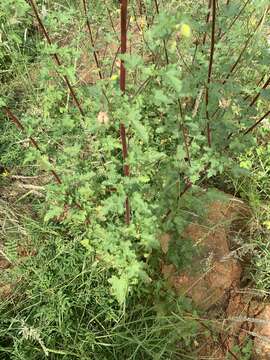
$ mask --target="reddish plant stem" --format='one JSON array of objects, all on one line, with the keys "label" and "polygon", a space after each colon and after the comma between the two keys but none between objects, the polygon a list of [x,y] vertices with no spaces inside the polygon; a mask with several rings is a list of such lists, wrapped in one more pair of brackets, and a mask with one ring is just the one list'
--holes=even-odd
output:
[{"label": "reddish plant stem", "polygon": [[245,130],[243,134],[245,135],[252,131],[255,127],[257,127],[270,113],[270,109],[268,112],[263,115],[260,119],[247,129]]},{"label": "reddish plant stem", "polygon": [[[26,134],[26,132],[25,128],[21,122],[14,114],[9,108],[5,107],[4,110],[5,113],[9,120],[15,124],[17,128]],[[29,139],[32,145],[40,152],[42,152],[40,147],[35,139],[31,136],[30,135]],[[51,170],[51,172],[55,179],[58,184],[62,184],[62,182],[55,170]]]},{"label": "reddish plant stem", "polygon": [[191,165],[191,159],[189,149],[188,132],[184,124],[184,122],[183,111],[180,99],[178,97],[178,102],[179,110],[182,121],[181,125],[181,129],[184,141],[185,148],[187,160],[190,167]]},{"label": "reddish plant stem", "polygon": [[258,94],[255,96],[249,105],[250,107],[254,105],[260,96],[261,95],[261,91],[266,89],[270,83],[270,77],[269,77],[262,87]]},{"label": "reddish plant stem", "polygon": [[[206,24],[207,26],[210,20],[211,8],[212,4],[212,0],[209,0],[208,7],[208,12],[206,18]],[[206,41],[207,31],[207,29],[204,34],[203,40],[202,44],[203,42],[203,46],[204,45]]]},{"label": "reddish plant stem", "polygon": [[[193,184],[188,180],[188,181],[184,183],[184,189],[179,193],[177,197],[177,201],[179,201],[182,196],[191,188]],[[169,209],[168,210],[164,216],[162,220],[162,223],[164,223],[172,212],[173,211],[171,208]]]},{"label": "reddish plant stem", "polygon": [[[254,31],[248,38],[246,42],[237,59],[231,68],[225,79],[222,82],[223,86],[233,74],[235,69],[240,62],[244,53],[253,37],[256,32],[261,24],[263,20],[265,15],[263,15],[259,21]],[[212,115],[211,118],[215,118],[213,117],[218,113],[219,109],[219,107],[217,107],[217,108]],[[268,7],[267,12],[269,9]],[[248,97],[244,98],[247,99]]]},{"label": "reddish plant stem", "polygon": [[248,46],[251,39],[252,39],[253,35],[251,35],[247,40],[237,59],[233,65],[223,81],[222,82],[222,83],[224,86],[233,73],[235,69],[240,62],[242,58],[242,57],[246,50]]},{"label": "reddish plant stem", "polygon": [[246,42],[237,59],[231,68],[225,79],[223,80],[222,84],[224,85],[227,81],[229,78],[233,73],[235,69],[240,62],[242,58],[242,57],[246,50],[250,42],[261,24],[265,16],[264,14],[260,19],[255,29],[251,35],[248,38]]},{"label": "reddish plant stem", "polygon": [[219,40],[221,40],[230,30],[235,23],[239,18],[243,12],[250,1],[251,0],[247,0],[244,4],[242,8],[241,8],[239,12],[235,17],[234,19],[226,30],[227,31],[225,31],[220,35]]},{"label": "reddish plant stem", "polygon": [[112,64],[110,74],[110,78],[113,74],[113,73],[117,57],[120,51],[120,47],[119,46],[115,54]]},{"label": "reddish plant stem", "polygon": [[212,0],[212,21],[211,42],[211,46],[209,63],[208,74],[207,84],[205,94],[206,115],[207,123],[207,136],[208,146],[211,147],[211,136],[210,119],[208,105],[209,107],[209,87],[211,83],[212,75],[213,62],[215,47],[215,36],[216,16],[216,0]]},{"label": "reddish plant stem", "polygon": [[117,32],[115,28],[111,14],[111,12],[109,8],[108,9],[107,1],[104,1],[108,15],[110,20],[111,26],[115,34],[117,35]]},{"label": "reddish plant stem", "polygon": [[[45,27],[39,15],[38,11],[34,2],[34,0],[29,0],[29,2],[33,10],[35,16],[46,40],[49,45],[52,45],[52,42],[48,32]],[[64,80],[69,90],[74,102],[76,105],[81,115],[84,116],[84,112],[73,88],[69,80],[66,75],[63,75]],[[62,64],[59,57],[55,52],[52,56],[54,58],[55,62],[58,66],[61,66]]]},{"label": "reddish plant stem", "polygon": [[93,54],[97,69],[98,69],[99,78],[102,79],[103,79],[102,73],[100,67],[100,65],[97,53],[94,48],[94,46],[95,46],[90,23],[87,12],[87,7],[86,0],[83,0],[83,4],[84,12],[86,19],[86,24],[87,26],[90,39],[90,42],[93,49]]},{"label": "reddish plant stem", "polygon": [[[121,54],[125,54],[127,50],[127,10],[128,0],[121,0],[120,6],[121,18]],[[126,132],[126,128],[124,124],[120,122],[120,135],[122,146],[122,154],[124,165],[123,169],[124,171],[124,176],[128,177],[130,174],[129,164],[126,164],[128,154],[127,137]],[[126,89],[126,70],[124,64],[124,62],[121,58],[120,69],[120,88],[123,94],[125,93]],[[125,202],[125,221],[128,226],[130,223],[130,208],[129,199],[127,195]]]},{"label": "reddish plant stem", "polygon": [[[256,86],[258,88],[260,86],[264,79],[265,75],[264,73],[263,75],[257,83]],[[251,95],[246,95],[243,100],[245,101],[248,100],[248,99],[250,96]]]}]

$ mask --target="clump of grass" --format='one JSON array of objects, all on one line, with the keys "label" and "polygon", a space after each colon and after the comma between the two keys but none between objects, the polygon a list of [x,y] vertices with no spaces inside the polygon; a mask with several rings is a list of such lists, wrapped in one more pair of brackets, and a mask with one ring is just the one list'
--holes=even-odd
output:
[{"label": "clump of grass", "polygon": [[[190,314],[191,308],[189,303],[177,302],[171,297],[170,311],[154,306],[158,299],[157,293],[151,294],[151,289],[147,292],[139,292],[121,307],[111,295],[107,279],[108,275],[106,268],[100,260],[88,255],[76,239],[69,239],[56,227],[40,226],[37,222],[29,221],[27,226],[32,235],[33,246],[39,248],[36,256],[30,256],[9,272],[9,280],[16,284],[14,291],[10,298],[0,303],[0,341],[1,351],[6,358],[35,359],[46,359],[48,354],[50,359],[158,359],[172,359],[177,355],[184,353],[187,348],[192,346],[197,329],[196,320],[186,319],[186,313]],[[177,343],[181,344],[180,348],[175,347]],[[177,316],[173,314],[172,309],[176,312]]]}]

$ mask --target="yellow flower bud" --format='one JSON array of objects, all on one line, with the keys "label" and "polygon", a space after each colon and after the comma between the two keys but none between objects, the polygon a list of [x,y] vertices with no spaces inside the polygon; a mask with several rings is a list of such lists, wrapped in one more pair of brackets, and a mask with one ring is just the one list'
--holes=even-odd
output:
[{"label": "yellow flower bud", "polygon": [[183,36],[188,38],[191,37],[191,29],[189,25],[185,23],[182,23],[180,29],[180,34]]},{"label": "yellow flower bud", "polygon": [[110,79],[113,81],[117,80],[118,79],[118,75],[114,74],[116,75],[112,75]]}]

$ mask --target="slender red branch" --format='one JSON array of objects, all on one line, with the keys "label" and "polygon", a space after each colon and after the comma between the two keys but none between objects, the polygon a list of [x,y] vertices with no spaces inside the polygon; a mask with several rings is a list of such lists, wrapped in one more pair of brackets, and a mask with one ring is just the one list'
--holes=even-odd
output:
[{"label": "slender red branch", "polygon": [[[25,133],[27,133],[26,132],[25,128],[21,122],[14,114],[9,108],[6,107],[3,109],[6,115],[9,119],[9,120],[15,124],[18,129]],[[30,135],[29,139],[31,143],[37,150],[41,152],[41,149],[36,140],[31,136]],[[55,170],[51,170],[51,172],[55,179],[58,184],[61,184],[62,182]]]},{"label": "slender red branch", "polygon": [[189,166],[191,166],[191,159],[189,149],[189,142],[188,138],[189,138],[187,129],[186,128],[184,122],[183,111],[180,99],[178,97],[178,103],[180,115],[182,120],[181,127],[182,134],[184,142],[186,155]]},{"label": "slender red branch", "polygon": [[[264,19],[265,13],[260,19],[254,31],[248,38],[246,42],[237,59],[233,65],[225,78],[222,82],[223,85],[227,82],[230,77],[234,74],[234,71],[237,66],[240,62],[242,58],[242,57],[246,50],[250,42]],[[212,118],[218,113],[219,109],[219,107],[217,107],[217,108],[214,112],[211,117]],[[269,7],[266,12],[266,14],[269,10]],[[243,100],[245,100],[249,97],[247,97]]]},{"label": "slender red branch", "polygon": [[[39,15],[38,11],[34,2],[34,0],[29,0],[29,2],[33,10],[35,16],[46,40],[49,45],[52,45],[52,41],[47,30],[46,29]],[[84,116],[84,112],[78,99],[74,89],[73,88],[69,80],[66,75],[63,75],[64,80],[69,90],[74,102],[78,109],[81,115]],[[62,64],[59,57],[55,52],[52,56],[54,58],[55,62],[58,66],[61,66]]]},{"label": "slender red branch", "polygon": [[208,75],[208,85],[211,81],[212,71],[213,64],[213,60],[215,47],[215,34],[216,16],[216,0],[213,0],[212,5],[212,22],[211,41],[211,48],[209,64]]},{"label": "slender red branch", "polygon": [[[121,54],[125,54],[127,50],[127,0],[121,0],[121,49]],[[120,88],[123,93],[125,92],[126,82],[126,72],[124,64],[124,62],[121,58],[120,71]]]},{"label": "slender red branch", "polygon": [[246,42],[237,59],[231,68],[229,72],[225,78],[222,83],[223,85],[226,83],[229,78],[233,73],[235,69],[240,62],[242,58],[242,57],[246,50],[250,42],[254,36],[256,32],[261,24],[265,16],[265,13],[260,19],[255,29],[248,38]]},{"label": "slender red branch", "polygon": [[116,61],[116,60],[120,51],[120,45],[115,53],[112,64],[110,74],[110,78],[113,74],[114,69]]},{"label": "slender red branch", "polygon": [[[263,75],[257,83],[256,85],[257,89],[261,84],[263,81],[265,77],[265,74],[263,74]],[[248,100],[248,99],[250,96],[251,95],[246,95],[243,100],[245,101]]]},{"label": "slender red branch", "polygon": [[100,67],[100,65],[97,53],[94,48],[94,46],[95,46],[90,23],[87,12],[87,7],[86,0],[83,0],[83,4],[84,12],[86,19],[86,24],[87,26],[90,39],[90,42],[93,49],[93,54],[97,69],[98,69],[99,77],[101,79],[103,78],[102,73]]},{"label": "slender red branch", "polygon": [[[209,0],[208,7],[208,12],[206,18],[206,24],[207,26],[210,20],[211,8],[212,4],[212,0]],[[203,42],[203,46],[204,45],[206,41],[207,32],[207,28],[204,34],[203,40],[202,44]]]},{"label": "slender red branch", "polygon": [[111,25],[113,30],[116,35],[117,35],[117,34],[113,21],[110,10],[107,5],[107,1],[104,1],[106,8],[106,9],[108,13]]},{"label": "slender red branch", "polygon": [[212,21],[211,42],[211,46],[209,63],[208,74],[207,84],[205,94],[206,111],[207,127],[207,134],[208,146],[211,147],[211,134],[210,123],[209,108],[208,110],[209,102],[209,87],[211,83],[212,73],[214,55],[215,47],[215,36],[216,16],[216,0],[212,0]]},{"label": "slender red branch", "polygon": [[262,87],[258,94],[255,96],[249,105],[250,107],[254,105],[260,96],[261,95],[261,91],[266,89],[270,83],[270,77],[269,77]]},{"label": "slender red branch", "polygon": [[[127,10],[128,0],[121,0],[120,8],[121,16],[121,54],[125,54],[127,50]],[[125,125],[122,123],[120,123],[120,135],[122,147],[122,153],[124,165],[124,176],[128,177],[130,175],[130,171],[129,166],[126,162],[127,161],[128,153],[127,138]],[[121,59],[120,68],[120,88],[123,94],[125,93],[126,89],[126,71],[123,59]],[[129,199],[127,195],[125,203],[125,221],[128,226],[130,223],[130,210]]]},{"label": "slender red branch", "polygon": [[250,127],[246,130],[245,130],[243,134],[245,135],[252,131],[255,127],[256,127],[270,114],[270,110],[265,114],[256,122]]},{"label": "slender red branch", "polygon": [[219,40],[220,40],[229,32],[232,27],[242,14],[246,7],[250,1],[251,0],[247,0],[244,4],[242,8],[241,8],[239,12],[235,17],[231,23],[226,30],[227,31],[225,31],[220,35]]}]

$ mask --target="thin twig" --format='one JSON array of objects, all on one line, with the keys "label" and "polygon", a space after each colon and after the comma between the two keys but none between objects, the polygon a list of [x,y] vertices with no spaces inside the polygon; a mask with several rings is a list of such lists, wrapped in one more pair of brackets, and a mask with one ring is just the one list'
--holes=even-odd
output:
[{"label": "thin twig", "polygon": [[[208,12],[206,18],[206,24],[207,26],[210,20],[210,17],[212,4],[212,0],[209,0],[208,7]],[[204,34],[203,40],[202,44],[203,42],[203,45],[205,45],[207,33],[207,28]]]},{"label": "thin twig", "polygon": [[107,10],[109,17],[112,28],[115,34],[117,35],[117,34],[113,21],[110,10],[107,5],[107,1],[105,1],[106,10]]},{"label": "thin twig", "polygon": [[[177,99],[179,110],[179,112],[182,120],[181,125],[181,129],[184,141],[186,156],[188,160],[189,165],[191,166],[191,162],[189,150],[188,141],[188,136],[187,131],[184,124],[184,120],[182,107],[180,99],[179,98]],[[169,65],[169,58],[166,43],[164,39],[163,42],[163,43],[166,61],[167,65]],[[159,14],[159,6],[157,0],[154,0],[155,5],[157,14]],[[185,64],[183,57],[182,59]]]},{"label": "thin twig", "polygon": [[[5,107],[4,110],[4,111],[6,115],[17,127],[20,130],[26,134],[26,132],[25,128],[21,122],[13,113],[9,108]],[[41,149],[38,144],[36,140],[31,136],[30,135],[29,139],[32,145],[41,153],[42,153]],[[61,184],[62,182],[55,170],[51,170],[51,172],[55,179],[58,184]]]},{"label": "thin twig", "polygon": [[98,69],[99,78],[102,79],[104,79],[103,78],[102,74],[98,57],[97,53],[95,50],[95,46],[90,23],[87,12],[87,7],[86,0],[83,0],[83,4],[84,12],[86,18],[86,22],[90,39],[91,45],[93,49],[93,54],[97,69]]},{"label": "thin twig", "polygon": [[[52,43],[52,42],[48,32],[45,27],[39,15],[38,11],[34,2],[34,0],[29,0],[30,4],[32,7],[35,16],[40,26],[44,36],[46,38],[47,42],[51,47]],[[73,88],[69,80],[66,75],[63,75],[64,80],[66,84],[77,107],[81,115],[84,116],[84,112],[78,99],[74,89]],[[55,52],[52,56],[54,59],[59,68],[62,64],[59,57]]]},{"label": "thin twig", "polygon": [[246,42],[237,59],[229,71],[222,83],[224,85],[232,74],[233,74],[235,69],[240,62],[242,58],[242,57],[246,50],[248,46],[258,29],[262,23],[268,10],[267,10],[260,19],[255,29],[248,38]]},{"label": "thin twig", "polygon": [[258,121],[247,129],[245,130],[243,134],[245,135],[252,131],[255,127],[256,127],[270,114],[270,110],[264,114]]},{"label": "thin twig", "polygon": [[[169,64],[169,60],[168,53],[166,45],[166,42],[163,38],[163,42],[165,57],[167,65]],[[159,6],[157,0],[154,0],[155,5],[157,14],[159,15]]]},{"label": "thin twig", "polygon": [[119,46],[115,54],[112,64],[111,68],[110,77],[112,76],[114,69],[114,68],[116,61],[118,55],[121,47]]},{"label": "thin twig", "polygon": [[263,89],[264,91],[268,86],[270,83],[270,77],[269,77],[262,87],[258,93],[253,99],[249,105],[250,107],[253,106],[260,96]]},{"label": "thin twig", "polygon": [[229,32],[232,27],[242,14],[246,7],[250,1],[251,0],[247,0],[244,4],[242,8],[241,8],[239,12],[235,17],[234,19],[228,27],[220,36],[218,41],[222,40],[223,37]]},{"label": "thin twig", "polygon": [[[228,80],[234,73],[234,71],[237,66],[240,62],[242,58],[242,57],[246,50],[249,44],[259,27],[262,23],[265,17],[265,16],[269,10],[269,8],[267,8],[267,9],[263,15],[260,19],[254,31],[248,38],[246,42],[237,59],[233,65],[225,78],[222,82],[223,85],[226,85],[225,84]],[[212,120],[218,112],[219,111],[219,107],[217,107],[213,114],[211,116]],[[230,137],[232,134],[229,135],[229,136]]]}]

